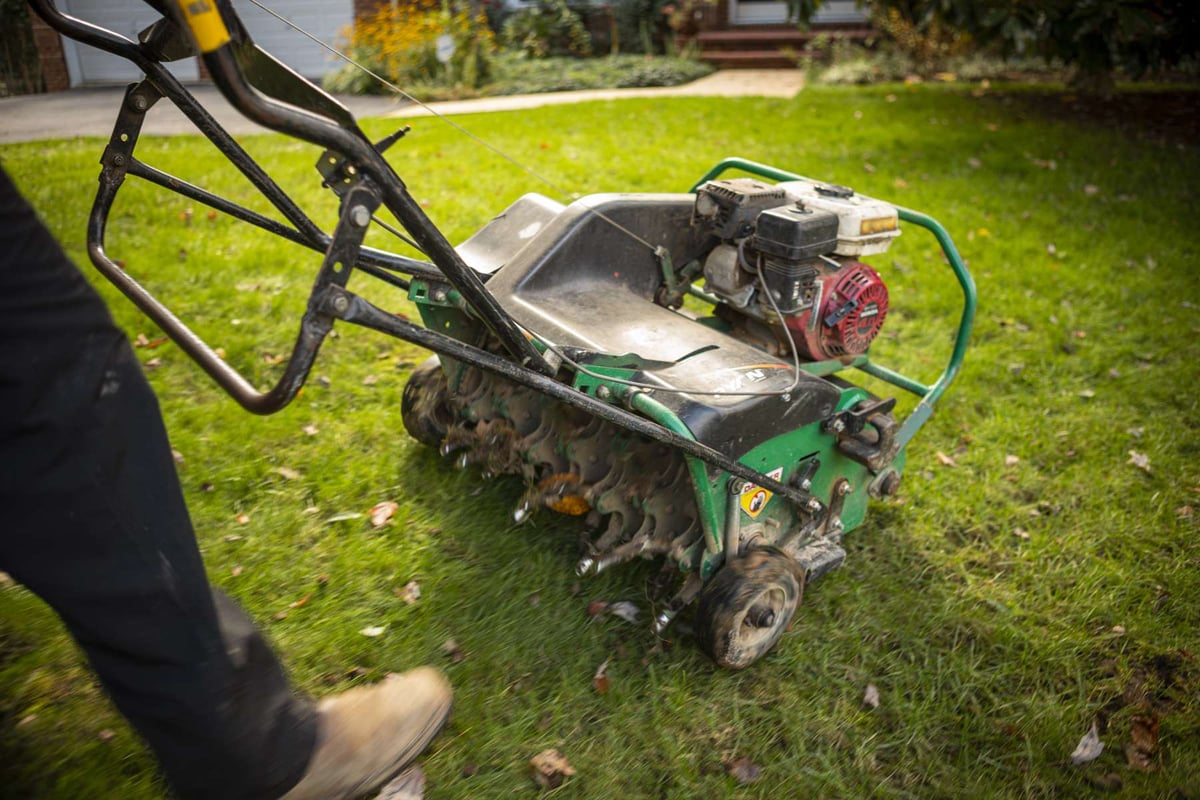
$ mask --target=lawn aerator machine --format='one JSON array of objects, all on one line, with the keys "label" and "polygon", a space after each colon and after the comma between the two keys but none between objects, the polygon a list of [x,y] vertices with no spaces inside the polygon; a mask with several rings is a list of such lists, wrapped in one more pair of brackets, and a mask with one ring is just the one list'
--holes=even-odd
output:
[{"label": "lawn aerator machine", "polygon": [[[687,193],[590,195],[565,206],[538,194],[525,195],[456,248],[441,234],[382,155],[405,131],[372,144],[343,106],[254,45],[228,0],[147,0],[163,17],[132,41],[60,12],[52,0],[30,0],[37,13],[63,34],[130,60],[146,77],[128,88],[102,162],[100,185],[88,223],[88,250],[94,264],[246,409],[262,415],[280,410],[297,394],[336,319],[426,347],[437,354],[414,370],[402,394],[402,421],[413,438],[489,475],[520,475],[528,486],[513,516],[518,522],[543,509],[580,517],[591,533],[576,571],[587,576],[638,557],[662,557],[679,577],[653,624],[660,634],[680,610],[697,600],[696,633],[702,648],[722,667],[744,668],[772,649],[790,622],[805,585],[844,562],[843,535],[863,522],[870,498],[894,494],[901,479],[906,446],[928,418],[963,361],[975,310],[975,288],[946,231],[930,217],[863,196],[846,187],[810,179],[738,158],[714,166]],[[260,393],[106,254],[104,233],[115,196],[127,176],[138,177],[324,255],[294,347],[276,386]],[[860,259],[886,252],[904,222],[933,232],[964,294],[964,305],[948,366],[930,387],[870,361],[869,350],[889,314],[889,296],[883,277]],[[198,52],[217,86],[240,112],[266,127],[325,148],[317,164],[322,182],[340,198],[340,218],[331,234],[320,229],[163,66]],[[174,103],[283,216],[280,222],[143,163],[134,154],[144,116],[163,97]],[[357,273],[406,290],[425,326],[372,304],[347,287]],[[896,419],[894,397],[878,397],[846,379],[858,370],[921,398],[907,418]],[[373,221],[406,238],[428,261],[363,246]],[[377,217],[382,206],[399,221],[405,234]],[[751,177],[722,178],[733,169]]]}]

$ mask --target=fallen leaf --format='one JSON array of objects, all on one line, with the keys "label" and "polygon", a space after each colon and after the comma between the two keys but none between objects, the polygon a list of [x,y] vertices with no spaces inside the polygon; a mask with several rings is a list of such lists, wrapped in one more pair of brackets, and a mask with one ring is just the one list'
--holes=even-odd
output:
[{"label": "fallen leaf", "polygon": [[1134,438],[1140,438],[1144,435],[1145,431],[1144,427],[1131,427],[1126,429],[1126,433]]},{"label": "fallen leaf", "polygon": [[598,668],[595,673],[592,680],[593,688],[600,694],[606,694],[609,688],[609,679],[607,673],[607,669],[611,659],[606,659]]},{"label": "fallen leaf", "polygon": [[878,688],[874,684],[870,683],[866,686],[862,700],[862,705],[867,708],[872,709],[878,708],[880,704],[880,696]]},{"label": "fallen leaf", "polygon": [[374,528],[379,528],[386,524],[394,515],[397,511],[399,507],[397,503],[392,501],[382,501],[371,508],[369,512],[370,516],[370,522]]},{"label": "fallen leaf", "polygon": [[894,187],[898,189],[903,189],[908,188],[908,184],[903,178],[898,177],[893,180]]},{"label": "fallen leaf", "polygon": [[627,601],[619,601],[608,606],[607,610],[609,614],[616,616],[632,624],[637,623],[640,610],[634,603]]},{"label": "fallen leaf", "polygon": [[568,778],[576,774],[576,770],[572,767],[564,756],[556,749],[550,748],[534,756],[530,761],[533,772],[533,778],[538,785],[546,789],[556,789]]},{"label": "fallen leaf", "polygon": [[[326,522],[331,523],[358,519],[364,518],[364,514],[357,512],[342,512],[344,513],[337,514],[327,519]],[[312,507],[314,511],[310,512],[306,508],[306,513],[317,513],[318,508]]]},{"label": "fallen leaf", "polygon": [[1015,455],[1009,454],[1005,456],[1005,466],[1010,467],[1017,466],[1015,465],[1019,464],[1021,459]]},{"label": "fallen leaf", "polygon": [[404,602],[409,605],[415,604],[421,595],[419,581],[413,580],[407,583],[403,588],[395,592],[398,597]]},{"label": "fallen leaf", "polygon": [[1127,631],[1125,627],[1121,625],[1115,625],[1111,628],[1111,632],[1117,635],[1124,635]]},{"label": "fallen leaf", "polygon": [[747,757],[742,757],[733,761],[726,763],[727,772],[740,784],[747,784],[752,783],[760,779],[762,774],[761,768],[755,764]]},{"label": "fallen leaf", "polygon": [[876,167],[872,164],[868,162],[863,162],[863,169],[869,174],[874,174],[876,171]]},{"label": "fallen leaf", "polygon": [[280,467],[273,470],[278,474],[288,480],[298,480],[302,475],[296,470],[286,467]]},{"label": "fallen leaf", "polygon": [[475,775],[478,771],[478,766],[471,762],[465,762],[461,770],[461,776],[465,778],[469,778]]},{"label": "fallen leaf", "polygon": [[310,424],[303,427],[302,430],[306,435],[310,436],[314,436],[318,434],[319,428],[314,424]]},{"label": "fallen leaf", "polygon": [[153,370],[159,368],[163,363],[161,358],[156,357],[147,360],[143,365],[145,369],[149,370]]},{"label": "fallen leaf", "polygon": [[1085,399],[1090,399],[1096,397],[1096,392],[1091,389],[1085,389],[1078,392],[1078,397]]},{"label": "fallen leaf", "polygon": [[1147,455],[1141,454],[1129,449],[1128,453],[1130,457],[1127,463],[1143,470],[1148,473],[1152,472],[1149,459]]},{"label": "fallen leaf", "polygon": [[386,784],[376,796],[374,800],[423,800],[425,793],[426,776],[419,764],[414,764],[398,776]]},{"label": "fallen leaf", "polygon": [[359,631],[360,634],[367,637],[377,637],[384,633],[386,626],[368,626]]},{"label": "fallen leaf", "polygon": [[231,570],[231,576],[236,577],[240,576],[244,572],[244,567],[240,565],[235,565]]},{"label": "fallen leaf", "polygon": [[211,222],[217,220],[217,210],[209,210],[207,213],[206,218]]},{"label": "fallen leaf", "polygon": [[15,582],[8,573],[4,572],[0,572],[0,587],[6,588],[9,586],[14,585]]},{"label": "fallen leaf", "polygon": [[272,618],[277,621],[281,621],[287,618],[290,614],[290,610],[282,610],[273,615]]},{"label": "fallen leaf", "polygon": [[111,741],[116,735],[114,731],[106,728],[99,731],[97,735],[100,740],[101,741],[106,743]]},{"label": "fallen leaf", "polygon": [[362,379],[362,385],[366,386],[370,386],[374,385],[378,382],[379,378],[373,374],[369,374]]},{"label": "fallen leaf", "polygon": [[289,608],[298,608],[304,606],[309,600],[312,594],[309,594],[300,599],[289,604]]},{"label": "fallen leaf", "polygon": [[528,601],[532,607],[538,607],[541,601],[540,594],[536,593],[533,593],[528,596]]},{"label": "fallen leaf", "polygon": [[1029,540],[1031,536],[1029,532],[1022,528],[1018,527],[1013,530],[1014,535],[1023,540]]},{"label": "fallen leaf", "polygon": [[1083,188],[1084,193],[1089,196],[1093,196],[1099,193],[1099,187],[1093,184],[1086,184]]},{"label": "fallen leaf", "polygon": [[609,607],[607,601],[597,600],[592,600],[587,607],[587,615],[592,618],[596,617]]},{"label": "fallen leaf", "polygon": [[450,638],[441,647],[443,653],[450,659],[451,663],[459,663],[465,659],[466,655],[455,639]]},{"label": "fallen leaf", "polygon": [[953,468],[957,466],[955,459],[941,451],[936,451],[935,456],[939,463],[944,466]]},{"label": "fallen leaf", "polygon": [[240,524],[244,525],[250,523],[250,515],[243,513],[237,514],[236,521]]},{"label": "fallen leaf", "polygon": [[981,168],[983,164],[981,160],[975,157],[970,157],[967,161],[968,165],[973,169],[977,169]]},{"label": "fallen leaf", "polygon": [[16,724],[17,727],[22,727],[26,725],[30,724],[37,720],[38,716],[35,712],[27,715],[18,721]]},{"label": "fallen leaf", "polygon": [[1190,505],[1183,505],[1174,510],[1176,514],[1179,518],[1191,518],[1194,514],[1194,507]]},{"label": "fallen leaf", "polygon": [[1159,736],[1159,721],[1157,717],[1135,716],[1131,722],[1131,740],[1124,745],[1124,750],[1129,766],[1142,771],[1153,771],[1156,766],[1155,756],[1158,750]]},{"label": "fallen leaf", "polygon": [[1089,731],[1084,735],[1071,755],[1071,761],[1076,766],[1091,762],[1100,756],[1104,748],[1104,744],[1099,737],[1097,724],[1094,720]]}]

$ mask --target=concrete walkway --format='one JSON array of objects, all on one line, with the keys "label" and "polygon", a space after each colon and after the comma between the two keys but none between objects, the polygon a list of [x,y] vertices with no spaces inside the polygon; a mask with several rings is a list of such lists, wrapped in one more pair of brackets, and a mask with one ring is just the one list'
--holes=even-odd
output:
[{"label": "concrete walkway", "polygon": [[[549,105],[640,97],[710,96],[754,96],[791,97],[801,90],[804,78],[799,70],[722,70],[683,86],[655,88],[596,90],[497,97],[429,104],[429,108],[442,115],[478,113],[525,109]],[[83,136],[109,137],[124,91],[123,87],[93,87],[57,93],[0,98],[0,143]],[[189,87],[202,105],[232,134],[239,135],[265,132],[261,127],[243,118],[212,85],[202,84]],[[358,118],[427,116],[430,110],[390,97],[342,96],[338,98]],[[168,101],[160,101],[148,115],[142,132],[146,135],[197,134],[196,127]]]}]

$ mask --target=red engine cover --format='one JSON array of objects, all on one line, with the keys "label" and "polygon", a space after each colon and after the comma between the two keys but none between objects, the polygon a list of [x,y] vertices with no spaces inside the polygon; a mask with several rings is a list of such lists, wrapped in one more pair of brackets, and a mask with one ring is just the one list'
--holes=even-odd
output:
[{"label": "red engine cover", "polygon": [[786,323],[801,350],[811,359],[822,360],[856,356],[866,352],[880,330],[886,318],[889,300],[887,288],[878,274],[868,265],[852,260],[837,270],[818,277],[821,286],[820,309],[809,309],[786,318]]}]

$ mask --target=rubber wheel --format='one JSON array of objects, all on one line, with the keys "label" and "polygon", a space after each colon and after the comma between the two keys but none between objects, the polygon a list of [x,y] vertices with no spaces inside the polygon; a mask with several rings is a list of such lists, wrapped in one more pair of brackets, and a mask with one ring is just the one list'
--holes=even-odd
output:
[{"label": "rubber wheel", "polygon": [[753,549],[723,566],[702,590],[696,614],[696,633],[702,650],[723,668],[740,670],[754,663],[773,648],[789,625],[802,597],[804,573],[794,559],[775,547],[764,546]]},{"label": "rubber wheel", "polygon": [[454,418],[448,403],[449,390],[447,380],[437,357],[433,356],[414,369],[403,391],[401,401],[401,414],[404,427],[415,440],[429,446],[438,446],[445,438]]}]

